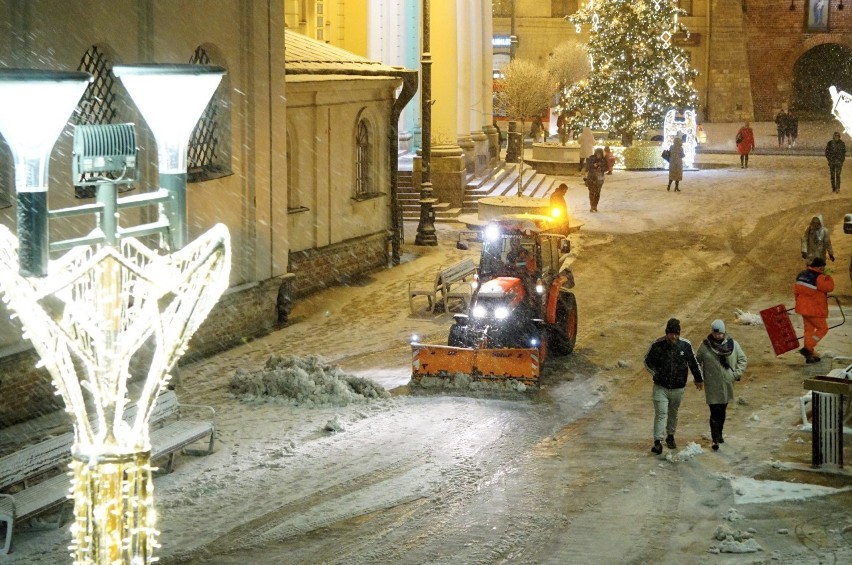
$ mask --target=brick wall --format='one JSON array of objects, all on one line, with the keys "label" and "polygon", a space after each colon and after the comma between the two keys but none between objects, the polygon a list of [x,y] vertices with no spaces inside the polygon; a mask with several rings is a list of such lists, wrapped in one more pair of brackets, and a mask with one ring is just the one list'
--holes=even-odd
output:
[{"label": "brick wall", "polygon": [[[829,1],[829,32],[814,33],[806,29],[806,12],[807,0],[795,0],[796,11],[789,11],[790,2],[775,0],[747,0],[743,3],[746,7],[747,44],[748,59],[754,108],[754,121],[772,121],[777,110],[792,99],[793,72],[796,61],[809,50],[824,43],[834,43],[852,46],[852,2],[848,2],[844,10],[837,10],[837,0]],[[721,4],[734,3],[733,0],[715,0]]]},{"label": "brick wall", "polygon": [[367,272],[387,265],[389,233],[381,232],[316,249],[312,249],[290,253],[288,271],[296,276],[292,284],[294,296],[298,297],[333,285],[346,283],[353,278]]},{"label": "brick wall", "polygon": [[[181,364],[200,359],[271,331],[279,320],[276,307],[279,287],[283,284],[292,284],[292,297],[303,296],[317,290],[345,282],[364,273],[387,265],[389,235],[385,231],[319,249],[314,249],[290,254],[290,272],[296,274],[292,282],[284,283],[284,279],[272,279],[231,289],[222,297],[190,341],[188,351],[180,360]],[[56,393],[47,370],[35,368],[39,358],[32,349],[0,358],[0,428],[50,413],[65,406],[62,400]],[[142,352],[131,365],[131,375],[144,375],[146,352]]]}]

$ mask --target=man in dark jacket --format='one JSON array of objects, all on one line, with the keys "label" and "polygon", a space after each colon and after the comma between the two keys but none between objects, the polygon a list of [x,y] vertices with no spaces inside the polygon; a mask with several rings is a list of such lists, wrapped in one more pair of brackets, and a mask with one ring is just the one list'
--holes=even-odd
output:
[{"label": "man in dark jacket", "polygon": [[840,188],[840,179],[842,167],[844,162],[846,149],[845,144],[842,140],[840,132],[834,132],[833,137],[827,144],[825,150],[825,156],[829,165],[831,182],[833,192],[838,193]]},{"label": "man in dark jacket", "polygon": [[692,372],[696,388],[701,391],[703,387],[703,377],[691,343],[687,340],[680,337],[680,321],[673,318],[668,320],[665,331],[666,335],[654,341],[651,345],[644,359],[646,369],[653,375],[653,399],[655,411],[654,428],[654,443],[650,451],[658,455],[662,452],[663,431],[666,432],[666,446],[671,449],[677,449],[674,436],[677,424],[678,412],[688,378],[688,371]]}]

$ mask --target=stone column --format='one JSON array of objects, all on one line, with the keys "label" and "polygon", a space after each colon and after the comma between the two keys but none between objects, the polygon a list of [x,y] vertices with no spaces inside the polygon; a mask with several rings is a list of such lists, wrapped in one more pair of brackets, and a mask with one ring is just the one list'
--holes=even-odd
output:
[{"label": "stone column", "polygon": [[499,132],[493,124],[493,56],[492,39],[493,35],[492,18],[492,0],[481,0],[482,44],[482,68],[481,79],[483,83],[482,93],[483,101],[483,130],[488,138],[489,155],[488,167],[496,167],[500,159],[500,145]]}]

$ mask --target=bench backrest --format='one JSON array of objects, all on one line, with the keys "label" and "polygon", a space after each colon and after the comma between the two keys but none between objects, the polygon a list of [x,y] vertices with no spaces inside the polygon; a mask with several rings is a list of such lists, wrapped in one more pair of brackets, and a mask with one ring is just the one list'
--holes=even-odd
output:
[{"label": "bench backrest", "polygon": [[457,282],[475,274],[476,268],[474,261],[469,258],[461,261],[441,271],[441,277],[443,284],[447,284]]},{"label": "bench backrest", "polygon": [[[25,447],[17,451],[0,458],[0,489],[19,483],[27,479],[59,466],[70,460],[74,437],[73,432],[67,432],[57,436]],[[178,414],[179,406],[175,392],[167,389],[159,396],[150,420],[150,424],[154,424]],[[125,421],[131,422],[135,417],[138,409],[134,404],[127,407],[124,414]]]}]

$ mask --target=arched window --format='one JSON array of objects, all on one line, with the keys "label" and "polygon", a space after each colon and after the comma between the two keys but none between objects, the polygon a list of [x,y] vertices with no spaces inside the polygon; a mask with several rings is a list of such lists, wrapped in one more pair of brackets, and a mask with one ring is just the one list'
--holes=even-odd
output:
[{"label": "arched window", "polygon": [[[187,155],[187,182],[198,182],[222,177],[231,174],[228,155],[223,144],[224,134],[222,126],[223,120],[220,114],[224,105],[222,92],[223,88],[221,84],[209,102],[191,135]],[[204,47],[198,47],[195,51],[189,62],[193,64],[207,65],[212,63],[210,57]]]},{"label": "arched window", "polygon": [[368,196],[375,192],[370,173],[371,164],[370,159],[371,148],[369,127],[365,120],[361,119],[358,123],[356,138],[356,162],[355,171],[356,175],[355,184],[355,197],[358,198]]}]

